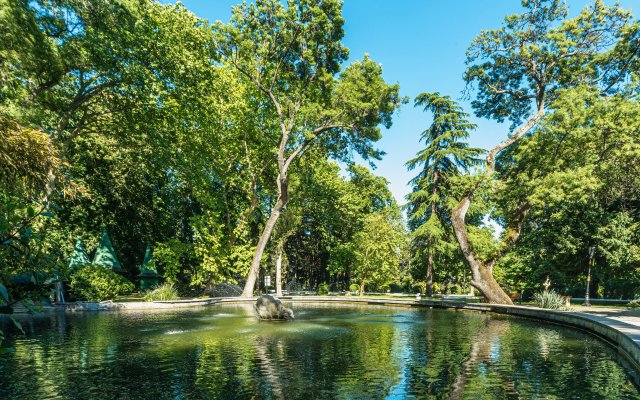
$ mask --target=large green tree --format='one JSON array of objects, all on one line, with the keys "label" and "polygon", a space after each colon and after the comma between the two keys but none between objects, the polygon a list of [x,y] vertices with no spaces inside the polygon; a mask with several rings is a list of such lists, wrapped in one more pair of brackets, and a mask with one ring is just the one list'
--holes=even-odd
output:
[{"label": "large green tree", "polygon": [[[199,19],[181,5],[163,5],[153,1],[130,2],[126,1],[4,1],[1,16],[9,40],[0,42],[2,93],[0,97],[1,112],[26,126],[36,128],[47,133],[65,166],[63,172],[68,181],[82,189],[74,199],[57,190],[50,198],[57,210],[48,235],[51,247],[69,251],[72,244],[67,238],[81,235],[93,247],[100,225],[107,224],[119,258],[132,270],[141,260],[144,242],[175,243],[177,248],[207,247],[213,240],[207,232],[217,232],[221,259],[241,258],[243,251],[251,253],[252,208],[264,171],[260,157],[262,143],[253,141],[250,120],[260,113],[252,112],[251,95],[229,70],[222,67],[212,68],[209,48],[213,35],[209,24]],[[223,279],[237,267],[223,260],[223,274],[214,273],[209,262],[194,262],[208,260],[206,252],[200,250],[189,267],[195,267],[190,280],[197,284]]]},{"label": "large green tree", "polygon": [[619,90],[630,73],[629,67],[637,62],[639,42],[639,24],[633,21],[630,12],[622,10],[619,6],[606,6],[599,0],[588,6],[575,18],[567,19],[567,8],[561,0],[523,0],[524,13],[506,17],[503,27],[482,32],[474,39],[467,53],[468,68],[465,74],[466,82],[477,87],[472,105],[478,116],[492,118],[500,122],[510,119],[513,128],[508,137],[488,152],[485,171],[478,178],[476,184],[470,186],[453,210],[451,218],[457,240],[472,272],[472,284],[484,293],[490,302],[510,304],[510,299],[492,275],[496,263],[518,238],[530,207],[526,199],[511,204],[511,208],[502,210],[506,227],[500,246],[491,255],[480,257],[469,238],[465,218],[476,192],[493,178],[498,155],[533,131],[560,90],[581,85],[590,85],[606,96]]},{"label": "large green tree", "polygon": [[423,264],[421,258],[426,254],[426,295],[431,297],[433,289],[433,277],[434,259],[436,252],[448,252],[451,248],[450,224],[448,220],[449,211],[445,196],[447,186],[451,177],[467,171],[470,167],[480,164],[479,157],[483,150],[469,147],[466,140],[475,126],[468,121],[468,116],[457,103],[447,96],[442,96],[438,93],[422,93],[415,98],[415,105],[433,113],[433,120],[429,128],[421,133],[420,140],[425,142],[425,148],[419,151],[415,157],[406,163],[409,170],[420,168],[420,172],[410,182],[413,186],[412,192],[407,196],[408,222],[413,234],[412,245],[414,256],[414,263]]},{"label": "large green tree", "polygon": [[599,92],[586,86],[562,92],[553,103],[554,112],[549,115],[536,134],[526,138],[499,159],[498,171],[506,187],[496,199],[501,208],[508,208],[519,199],[526,198],[531,207],[526,224],[518,242],[498,265],[505,270],[507,285],[519,284],[524,288],[537,288],[548,275],[556,289],[581,298],[584,294],[584,280],[589,259],[589,247],[596,247],[593,289],[592,295],[600,294],[609,297],[632,298],[640,287],[638,223],[640,219],[637,211],[640,195],[638,156],[640,121],[640,107],[637,100],[622,93],[615,96],[601,96]]},{"label": "large green tree", "polygon": [[307,0],[289,0],[286,6],[276,0],[259,0],[255,3],[236,6],[230,23],[216,25],[216,49],[222,61],[234,67],[243,80],[253,85],[261,93],[265,107],[273,111],[279,130],[262,132],[272,144],[272,164],[277,166],[276,186],[278,194],[261,234],[253,257],[243,293],[247,297],[252,296],[263,253],[277,221],[289,202],[289,173],[294,161],[314,144],[331,150],[332,156],[342,159],[349,159],[351,148],[365,158],[377,158],[382,154],[373,148],[373,143],[380,138],[380,124],[390,127],[392,115],[401,102],[398,93],[398,85],[389,85],[382,79],[380,66],[367,57],[349,65],[341,71],[342,62],[347,59],[348,51],[342,44],[344,18],[341,14],[341,2],[336,0],[313,1]]},{"label": "large green tree", "polygon": [[403,226],[391,219],[387,213],[379,212],[368,215],[364,220],[363,229],[354,236],[353,245],[354,259],[351,272],[352,279],[360,285],[359,294],[363,297],[365,290],[365,285],[369,284],[378,289],[384,289],[398,279],[403,248],[404,234]]}]

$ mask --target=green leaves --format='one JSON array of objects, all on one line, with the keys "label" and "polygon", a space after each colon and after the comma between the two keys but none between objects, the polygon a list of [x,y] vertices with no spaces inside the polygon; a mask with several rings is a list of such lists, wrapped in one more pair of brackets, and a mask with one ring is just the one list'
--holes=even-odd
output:
[{"label": "green leaves", "polygon": [[552,105],[554,110],[534,134],[526,138],[515,148],[500,160],[499,174],[504,186],[498,188],[498,206],[508,216],[516,212],[523,198],[531,207],[520,242],[501,264],[505,268],[507,280],[533,286],[538,284],[548,275],[557,283],[584,295],[583,279],[590,245],[596,247],[596,272],[594,282],[604,295],[629,298],[640,288],[640,275],[638,271],[637,247],[640,242],[637,233],[638,216],[632,211],[640,195],[639,165],[640,145],[638,139],[640,109],[637,100],[620,95],[606,98],[586,86],[560,92]]},{"label": "green leaves", "polygon": [[101,301],[109,299],[115,299],[116,295],[129,293],[134,290],[134,286],[130,281],[105,267],[89,265],[81,268],[74,272],[71,278],[70,286],[73,293],[79,298],[90,301]]},{"label": "green leaves", "polygon": [[[629,63],[619,63],[625,53],[630,60],[639,57],[629,52],[629,37],[624,37],[626,32],[637,30],[629,12],[621,10],[618,4],[608,8],[599,0],[588,6],[575,18],[566,20],[567,14],[566,6],[558,0],[523,1],[524,13],[506,17],[502,28],[483,31],[474,39],[467,52],[467,62],[469,66],[465,74],[465,82],[477,85],[477,96],[472,105],[478,116],[492,118],[498,121],[511,120],[514,127],[526,120],[534,110],[545,108],[556,96],[558,90],[585,84],[591,85],[607,92],[614,92],[624,87],[624,79],[632,70]],[[640,44],[636,43],[630,47],[637,49]]]},{"label": "green leaves", "polygon": [[[233,8],[231,24],[214,26],[220,39],[216,42],[219,54],[225,59],[232,62],[240,71],[252,80],[280,94],[287,93],[293,100],[300,92],[308,90],[312,93],[322,89],[324,74],[333,75],[339,71],[341,63],[348,58],[348,50],[341,44],[344,20],[341,15],[341,2],[333,0],[325,1],[320,3],[308,0],[288,1],[287,6],[276,0],[260,0],[253,4],[242,4]],[[312,85],[308,88],[303,87],[305,83]]]},{"label": "green leaves", "polygon": [[461,258],[448,216],[460,193],[457,186],[461,173],[467,172],[474,166],[481,164],[479,156],[484,152],[480,149],[470,148],[466,142],[470,131],[476,127],[468,121],[468,116],[459,105],[448,96],[443,96],[437,93],[422,93],[415,98],[415,107],[424,107],[424,111],[433,112],[433,122],[421,135],[421,141],[425,141],[425,148],[419,151],[414,158],[405,163],[410,171],[419,167],[419,172],[410,182],[413,186],[413,190],[407,197],[408,202],[406,206],[409,227],[412,232],[412,243],[411,248],[414,277],[422,277],[426,273],[429,281],[434,268],[443,276],[454,273],[457,263],[452,263],[451,259]]},{"label": "green leaves", "polygon": [[399,272],[399,266],[402,254],[404,237],[403,227],[391,220],[382,211],[368,215],[365,219],[363,230],[357,233],[354,237],[353,247],[354,259],[351,275],[353,280],[363,286],[369,284],[378,289],[384,289],[391,283],[398,280]]},{"label": "green leaves", "polygon": [[[277,171],[277,184],[268,185],[277,188],[277,197],[266,226],[262,233],[251,264],[248,286],[255,280],[264,249],[279,215],[290,202],[289,182],[290,166],[315,145],[336,159],[351,162],[353,150],[366,159],[377,159],[383,154],[372,146],[381,137],[378,124],[391,125],[391,116],[401,102],[398,85],[388,85],[383,81],[381,67],[365,56],[364,60],[350,64],[338,77],[342,62],[347,59],[348,52],[342,43],[344,21],[341,14],[342,3],[337,0],[317,2],[309,0],[289,0],[286,7],[279,0],[259,0],[251,4],[244,3],[234,8],[230,24],[216,24],[214,46],[223,64],[231,66],[238,74],[238,79],[255,90],[259,108],[270,112],[265,114],[271,121],[257,129],[265,138],[278,131],[264,148],[276,156],[267,162]],[[245,295],[252,293],[253,287],[246,286],[244,291]]]},{"label": "green leaves", "polygon": [[349,149],[353,149],[365,158],[379,158],[380,154],[371,145],[380,138],[379,125],[390,126],[392,114],[403,101],[398,94],[398,85],[387,85],[382,78],[380,66],[365,56],[363,60],[351,64],[337,77],[341,64],[347,57],[347,50],[341,43],[343,32],[342,28],[341,3],[333,0],[318,3],[305,0],[289,1],[287,8],[275,0],[263,0],[255,3],[236,6],[230,25],[219,24],[214,27],[218,37],[216,44],[221,60],[235,68],[242,80],[255,87],[263,96],[262,101],[274,110],[280,132],[285,138],[286,149],[278,148],[279,158],[293,160],[308,146],[318,143],[329,149],[336,158],[350,159]]}]

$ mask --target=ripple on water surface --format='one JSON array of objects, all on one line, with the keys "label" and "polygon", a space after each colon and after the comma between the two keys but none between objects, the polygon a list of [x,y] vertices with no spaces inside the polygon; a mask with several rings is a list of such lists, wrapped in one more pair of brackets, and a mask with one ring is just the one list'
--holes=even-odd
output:
[{"label": "ripple on water surface", "polygon": [[299,305],[295,307],[296,320],[289,322],[258,322],[250,306],[224,305],[204,310],[186,310],[156,313],[53,314],[23,322],[28,335],[19,335],[4,323],[16,352],[0,355],[0,399],[185,399],[281,398],[285,399],[422,398],[445,399],[640,399],[630,371],[609,346],[586,334],[569,329],[501,316],[440,310],[411,310],[371,306],[325,306]]}]

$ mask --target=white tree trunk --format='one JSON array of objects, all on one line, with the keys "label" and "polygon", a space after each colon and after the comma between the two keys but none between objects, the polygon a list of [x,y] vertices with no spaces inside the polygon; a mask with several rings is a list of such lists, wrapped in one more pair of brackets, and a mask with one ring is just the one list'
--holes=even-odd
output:
[{"label": "white tree trunk", "polygon": [[283,251],[282,247],[278,246],[277,256],[276,261],[276,296],[280,297],[281,295],[282,297],[282,280],[281,276],[282,272],[282,265]]}]

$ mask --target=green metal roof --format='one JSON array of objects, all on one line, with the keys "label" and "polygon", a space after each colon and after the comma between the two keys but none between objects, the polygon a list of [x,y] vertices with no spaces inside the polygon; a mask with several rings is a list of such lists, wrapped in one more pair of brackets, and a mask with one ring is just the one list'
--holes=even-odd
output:
[{"label": "green metal roof", "polygon": [[140,276],[158,276],[156,267],[155,262],[152,257],[152,252],[149,244],[147,244],[146,250],[143,262],[141,266],[141,271]]},{"label": "green metal roof", "polygon": [[107,233],[106,228],[103,228],[101,238],[97,249],[94,257],[93,264],[101,266],[112,269],[114,271],[121,271],[122,267],[116,256],[115,252],[109,237]]},{"label": "green metal roof", "polygon": [[81,239],[78,238],[75,244],[74,250],[69,264],[69,268],[72,269],[78,268],[87,265],[91,264],[90,260],[83,243]]}]

